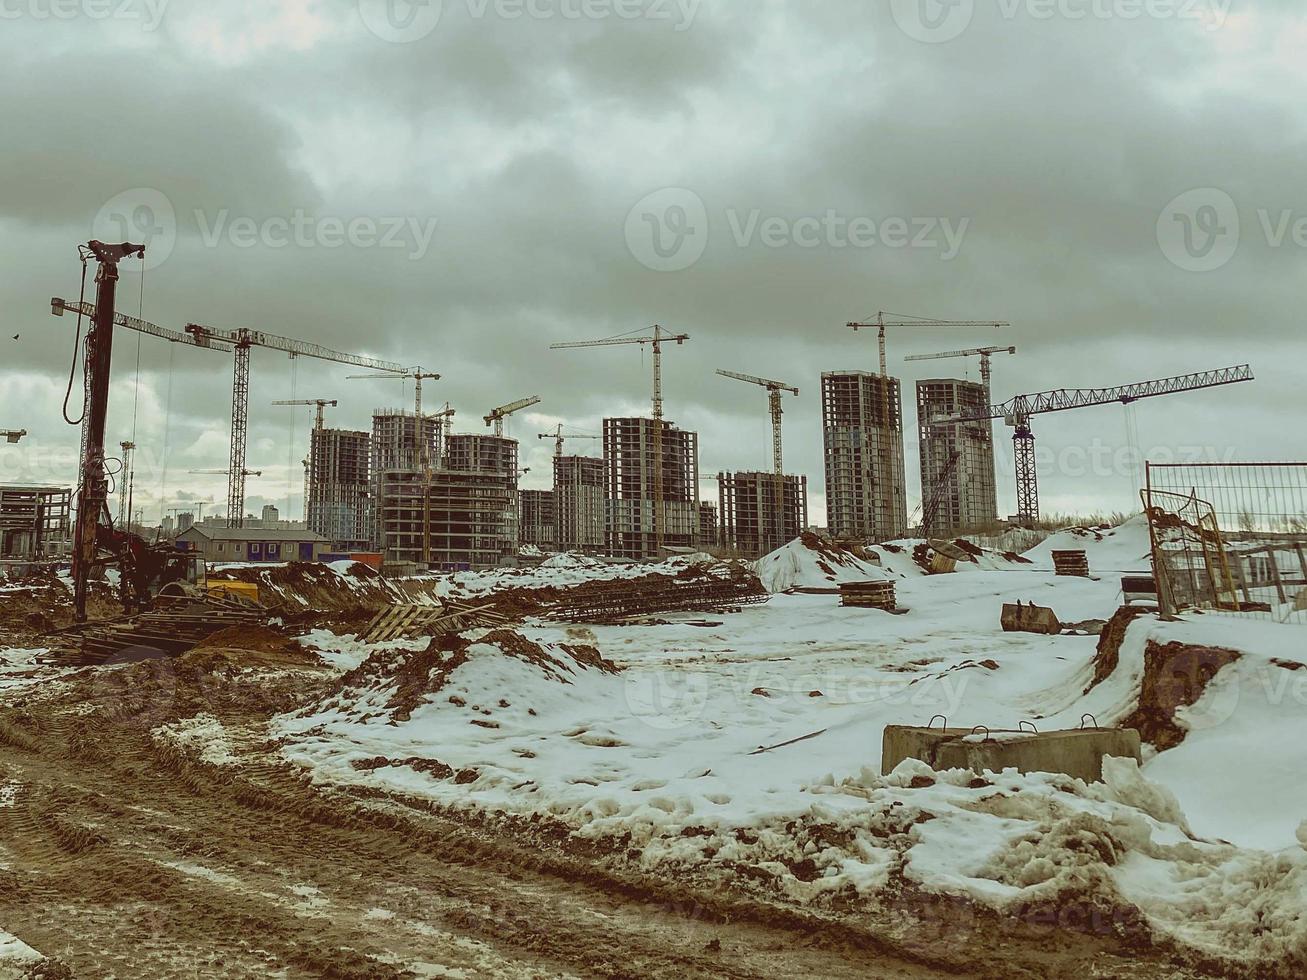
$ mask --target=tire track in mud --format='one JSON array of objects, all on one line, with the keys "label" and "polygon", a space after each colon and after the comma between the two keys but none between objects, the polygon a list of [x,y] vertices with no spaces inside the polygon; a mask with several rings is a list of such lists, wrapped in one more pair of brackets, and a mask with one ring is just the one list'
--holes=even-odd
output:
[{"label": "tire track in mud", "polygon": [[[316,787],[260,743],[267,717],[305,698],[306,676],[205,685],[193,691],[194,676],[151,668],[139,689],[92,675],[71,684],[66,697],[44,698],[37,708],[0,709],[0,775],[20,787],[0,810],[0,925],[84,976],[313,976],[385,978],[419,975],[425,964],[462,969],[470,976],[755,977],[798,975],[831,977],[1052,976],[1048,961],[1027,950],[1023,964],[1000,939],[968,938],[967,949],[950,949],[947,936],[925,951],[897,949],[870,931],[752,899],[606,869],[600,863],[448,817]],[[246,742],[238,766],[199,762],[177,745],[150,738],[153,726],[208,710]],[[1072,941],[1080,976],[1101,949]],[[1118,976],[1177,976],[1154,962]]]}]

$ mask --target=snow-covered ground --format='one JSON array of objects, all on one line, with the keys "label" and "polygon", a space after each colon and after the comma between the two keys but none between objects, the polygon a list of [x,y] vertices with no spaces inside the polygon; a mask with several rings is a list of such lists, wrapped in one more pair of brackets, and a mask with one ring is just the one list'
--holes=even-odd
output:
[{"label": "snow-covered ground", "polygon": [[[421,642],[389,646],[330,697],[277,723],[287,756],[324,778],[419,795],[451,805],[550,817],[580,836],[618,842],[645,867],[736,874],[743,866],[795,901],[854,895],[872,905],[894,879],[1012,911],[1048,904],[1089,903],[1099,915],[1137,907],[1157,931],[1208,954],[1272,964],[1307,953],[1307,791],[1301,747],[1307,734],[1307,634],[1298,627],[1206,615],[1169,625],[1144,615],[1129,627],[1114,671],[1094,685],[1094,636],[1006,634],[998,627],[1001,603],[1020,600],[1052,606],[1064,622],[1111,616],[1120,602],[1118,570],[1137,570],[1147,528],[1126,526],[1100,539],[1068,534],[1103,578],[1055,578],[1048,554],[1034,553],[1035,566],[998,561],[967,567],[967,574],[925,576],[907,552],[881,555],[906,615],[842,608],[834,595],[786,594],[733,615],[654,626],[580,627],[530,621],[518,638],[474,630],[466,650],[424,653]],[[1086,711],[1105,727],[1120,723],[1137,708],[1148,642],[1220,645],[1242,653],[1177,720],[1189,733],[1177,748],[1107,765],[1104,783],[1089,785],[1058,775],[936,773],[911,760],[889,775],[880,774],[881,737],[886,724],[924,724],[943,714],[951,727],[1015,728],[1028,719],[1044,731],[1078,727]],[[310,641],[341,668],[357,666],[372,648],[320,631]],[[1065,546],[1056,535],[1042,552]]]}]

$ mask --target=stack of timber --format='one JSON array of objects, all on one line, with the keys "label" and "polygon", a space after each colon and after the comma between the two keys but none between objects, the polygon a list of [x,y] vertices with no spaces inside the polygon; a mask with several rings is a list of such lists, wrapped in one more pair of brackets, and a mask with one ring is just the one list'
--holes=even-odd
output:
[{"label": "stack of timber", "polygon": [[771,596],[755,576],[734,576],[687,581],[653,576],[633,584],[616,584],[602,589],[566,597],[542,614],[546,618],[571,622],[610,623],[658,612],[674,612],[698,610],[729,611],[745,605],[766,603]]},{"label": "stack of timber", "polygon": [[1078,551],[1053,551],[1052,555],[1056,576],[1073,577],[1089,577],[1090,573],[1086,551],[1080,550]]},{"label": "stack of timber", "polygon": [[154,611],[118,620],[89,625],[57,656],[60,662],[73,666],[90,665],[177,656],[193,648],[210,636],[233,626],[266,625],[271,617],[267,608],[235,596],[211,594],[200,598],[184,597],[161,601]]},{"label": "stack of timber", "polygon": [[364,642],[373,643],[424,635],[440,635],[480,627],[501,627],[511,622],[510,618],[496,612],[492,603],[474,605],[451,602],[438,606],[396,603],[383,608],[357,638]]},{"label": "stack of timber", "polygon": [[895,581],[872,581],[845,583],[840,586],[841,605],[845,607],[872,608],[893,612],[897,607]]}]

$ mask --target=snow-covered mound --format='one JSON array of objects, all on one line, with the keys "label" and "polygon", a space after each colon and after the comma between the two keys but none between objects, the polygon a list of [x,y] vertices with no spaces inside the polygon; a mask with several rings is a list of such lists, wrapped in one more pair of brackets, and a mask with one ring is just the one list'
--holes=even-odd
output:
[{"label": "snow-covered mound", "polygon": [[888,576],[873,560],[860,556],[850,549],[826,541],[811,533],[805,534],[754,563],[754,570],[770,593],[780,593],[795,590],[837,590],[841,583],[885,580]]},{"label": "snow-covered mound", "polygon": [[1056,532],[1022,555],[1041,568],[1053,569],[1052,552],[1085,550],[1092,573],[1118,571],[1123,572],[1141,572],[1147,570],[1151,547],[1148,523],[1143,513],[1133,516],[1114,528],[1071,528]]},{"label": "snow-covered mound", "polygon": [[566,569],[595,568],[604,566],[606,563],[594,557],[574,552],[556,554],[540,563],[539,568],[552,569]]},{"label": "snow-covered mound", "polygon": [[[878,558],[880,567],[893,577],[908,578],[929,574],[930,543],[920,539],[903,539],[870,546],[866,549]],[[980,547],[960,539],[948,542],[949,551],[958,556],[954,571],[964,573],[980,571],[1005,571],[1032,568],[1032,562],[1025,557]]]}]

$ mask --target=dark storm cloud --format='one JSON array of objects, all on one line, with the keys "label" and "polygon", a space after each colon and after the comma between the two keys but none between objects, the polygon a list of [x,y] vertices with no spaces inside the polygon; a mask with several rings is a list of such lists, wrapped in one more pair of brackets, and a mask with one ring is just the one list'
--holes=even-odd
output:
[{"label": "dark storm cloud", "polygon": [[[66,380],[70,325],[45,314],[49,295],[76,291],[75,246],[113,195],[134,187],[162,192],[177,214],[172,255],[146,275],[145,313],[162,324],[247,325],[442,371],[429,397],[459,408],[458,428],[477,429],[486,410],[527,392],[544,396],[536,418],[515,420],[514,432],[543,454],[526,482],[543,486],[549,445],[533,438],[553,418],[596,432],[603,413],[646,410],[649,360],[635,348],[549,353],[548,343],[621,333],[657,322],[694,336],[666,357],[668,415],[703,432],[703,469],[765,467],[769,458],[763,393],[712,376],[718,366],[788,380],[804,391],[786,404],[787,461],[822,489],[817,378],[823,369],[875,366],[875,339],[844,329],[845,320],[880,309],[942,317],[1011,319],[1020,355],[996,364],[996,393],[1117,383],[1254,360],[1260,384],[1139,407],[1144,441],[1260,457],[1303,455],[1301,436],[1272,422],[1296,403],[1293,363],[1307,352],[1295,326],[1302,247],[1268,242],[1258,210],[1307,209],[1295,170],[1302,157],[1301,76],[1276,39],[1303,28],[1295,7],[1235,4],[1218,28],[1174,18],[1086,17],[1034,16],[1041,5],[979,5],[963,33],[945,43],[921,43],[898,26],[890,5],[702,2],[685,30],[654,19],[503,18],[496,7],[446,0],[438,27],[414,43],[388,43],[369,32],[354,3],[206,6],[174,0],[157,32],[21,20],[0,32],[3,144],[0,154],[0,302],[25,339],[0,351],[0,370],[50,383],[21,400],[0,388],[0,422],[32,429],[32,443],[69,442],[52,395]],[[342,399],[333,424],[365,428],[370,409],[412,396],[393,385],[342,380],[351,370],[256,352],[252,461],[279,473],[255,491],[275,500],[296,480],[291,416],[265,404],[290,393]],[[172,376],[172,447],[186,446],[205,467],[223,466],[230,360],[146,342],[141,359],[145,384],[162,412]],[[1238,205],[1243,240],[1227,265],[1203,274],[1179,268],[1158,245],[1159,216],[1175,196],[1194,188],[1222,188]],[[702,256],[677,272],[654,271],[627,237],[636,203],[668,186],[691,192],[704,208]],[[903,365],[903,354],[997,342],[992,332],[910,331],[891,340],[892,369],[911,378],[977,371],[966,361]],[[1056,499],[1128,506],[1129,477],[1053,461],[1044,489]],[[1038,432],[1051,451],[1124,438],[1117,408],[1051,418]],[[323,222],[400,223],[399,248],[334,243]],[[278,244],[298,213],[314,226],[302,241]],[[851,222],[874,222],[875,242],[852,243]],[[119,376],[135,372],[135,343],[120,349]],[[895,222],[931,248],[898,244]],[[141,282],[129,273],[122,290],[135,306]],[[909,486],[915,488],[915,449],[909,437]]]}]

